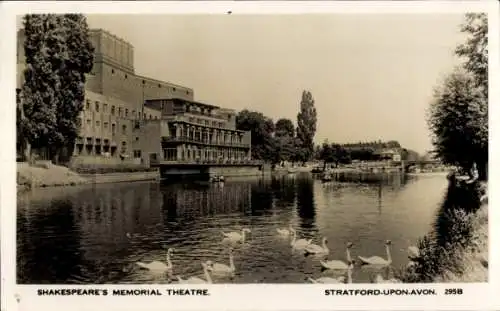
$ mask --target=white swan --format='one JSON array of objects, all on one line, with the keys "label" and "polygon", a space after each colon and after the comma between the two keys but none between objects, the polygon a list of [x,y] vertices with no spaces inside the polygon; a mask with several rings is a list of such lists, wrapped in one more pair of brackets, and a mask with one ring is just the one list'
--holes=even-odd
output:
[{"label": "white swan", "polygon": [[409,246],[407,249],[408,254],[408,258],[411,260],[417,259],[419,257],[420,253],[418,247],[414,246]]},{"label": "white swan", "polygon": [[279,235],[286,237],[290,236],[292,234],[293,230],[292,225],[289,225],[288,229],[283,229],[277,228],[276,231],[277,231]]},{"label": "white swan", "polygon": [[158,273],[163,273],[167,271],[171,271],[173,268],[173,266],[170,259],[171,254],[174,250],[173,248],[169,248],[167,252],[167,256],[166,263],[158,261],[153,261],[149,263],[137,262],[136,264],[142,268],[150,270],[151,272]]},{"label": "white swan", "polygon": [[377,274],[374,280],[374,283],[402,283],[402,281],[398,279],[394,278],[388,279],[387,280],[383,278],[380,274]]},{"label": "white swan", "polygon": [[305,253],[308,254],[323,255],[327,255],[329,252],[329,250],[326,243],[327,243],[327,239],[328,238],[324,237],[322,239],[322,244],[321,246],[316,244],[310,244],[305,247]]},{"label": "white swan", "polygon": [[307,240],[305,239],[301,239],[297,240],[296,238],[297,234],[295,229],[293,229],[292,232],[293,238],[291,242],[291,245],[293,249],[297,250],[301,250],[308,246],[312,241],[312,239]]},{"label": "white swan", "polygon": [[243,229],[242,229],[241,233],[236,232],[232,232],[228,233],[222,232],[223,236],[225,237],[225,239],[229,240],[232,242],[239,242],[244,243],[245,241],[246,233],[250,233],[252,231],[249,229],[245,228]]},{"label": "white swan", "polygon": [[339,278],[329,277],[321,277],[317,279],[308,278],[313,283],[331,284],[344,283],[352,283],[352,270],[354,266],[353,262],[351,262],[348,267],[347,272],[347,279],[343,276],[337,277]]},{"label": "white swan", "polygon": [[212,283],[212,279],[209,272],[208,273],[208,268],[206,263],[201,263],[204,273],[206,280],[202,279],[198,277],[191,277],[187,279],[183,279],[179,276],[177,276],[178,280],[179,283],[184,284],[208,284]]},{"label": "white swan", "polygon": [[210,260],[206,262],[208,272],[209,271],[218,274],[233,274],[236,270],[233,257],[232,251],[230,248],[229,253],[229,265],[218,263],[214,263]]},{"label": "white swan", "polygon": [[351,259],[350,248],[354,245],[350,242],[347,243],[346,252],[346,257],[347,263],[343,261],[339,260],[320,261],[320,263],[324,269],[331,270],[347,270],[353,262],[352,257]]},{"label": "white swan", "polygon": [[382,258],[378,256],[366,257],[358,256],[358,258],[361,262],[363,264],[381,266],[387,266],[391,264],[392,263],[392,259],[389,245],[391,245],[391,241],[387,240],[385,244],[386,249],[387,259]]}]

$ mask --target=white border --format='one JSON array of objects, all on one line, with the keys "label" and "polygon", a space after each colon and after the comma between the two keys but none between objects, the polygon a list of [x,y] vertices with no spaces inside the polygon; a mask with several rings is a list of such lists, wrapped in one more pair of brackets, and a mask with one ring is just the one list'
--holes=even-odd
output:
[{"label": "white border", "polygon": [[[247,2],[212,1],[200,2],[143,2],[31,2],[10,2],[0,4],[0,22],[2,33],[0,44],[0,111],[0,125],[2,136],[2,146],[0,150],[2,179],[0,191],[1,209],[1,246],[2,310],[93,310],[97,309],[136,310],[146,308],[150,310],[198,310],[202,309],[213,310],[227,309],[250,310],[330,310],[334,309],[353,310],[420,310],[424,309],[465,310],[499,309],[498,291],[500,271],[498,267],[500,256],[498,248],[500,216],[496,202],[495,191],[489,191],[490,211],[490,282],[486,284],[458,284],[402,285],[394,286],[381,284],[369,286],[359,284],[337,287],[317,285],[212,285],[208,287],[212,296],[204,297],[175,296],[122,298],[104,297],[36,297],[36,286],[16,286],[15,254],[16,192],[14,156],[15,152],[15,63],[16,36],[15,31],[16,15],[28,13],[61,13],[70,11],[86,13],[171,14],[225,14],[228,10],[235,14],[256,14],[349,13],[353,14],[402,13],[455,13],[471,11],[484,11],[489,13],[490,97],[490,189],[498,189],[496,159],[494,155],[499,153],[498,145],[494,139],[497,129],[499,97],[498,79],[499,67],[499,35],[498,3],[494,1],[447,1],[424,1],[380,2],[376,1],[332,2],[301,1]],[[390,297],[346,296],[329,297],[323,294],[325,288],[347,288],[351,289],[384,288],[435,288],[439,296],[394,296]],[[443,296],[444,288],[462,287],[465,294],[461,296]],[[165,286],[141,286],[139,288],[179,288],[179,285]],[[43,286],[42,288],[78,288],[74,286]],[[21,298],[20,303],[16,303],[16,294]],[[118,286],[97,286],[110,289]]]}]

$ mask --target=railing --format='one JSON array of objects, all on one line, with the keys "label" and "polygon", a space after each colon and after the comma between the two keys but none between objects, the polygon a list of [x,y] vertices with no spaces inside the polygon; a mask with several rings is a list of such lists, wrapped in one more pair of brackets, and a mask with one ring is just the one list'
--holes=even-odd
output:
[{"label": "railing", "polygon": [[200,165],[205,164],[210,165],[210,164],[214,165],[218,164],[223,165],[262,165],[264,161],[256,160],[248,160],[226,159],[219,159],[215,160],[203,159],[194,160],[188,159],[183,159],[179,160],[161,160],[151,161],[151,164],[183,164]]},{"label": "railing", "polygon": [[206,141],[202,141],[204,140],[190,138],[186,136],[181,136],[177,137],[164,137],[162,138],[162,142],[184,142],[200,144],[211,145],[227,147],[234,147],[249,148],[251,144],[237,143],[226,142]]}]

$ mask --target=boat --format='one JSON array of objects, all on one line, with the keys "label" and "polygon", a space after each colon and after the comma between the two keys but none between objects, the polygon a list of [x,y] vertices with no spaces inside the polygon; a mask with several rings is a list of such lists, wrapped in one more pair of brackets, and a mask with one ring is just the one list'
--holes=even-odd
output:
[{"label": "boat", "polygon": [[322,176],[321,180],[324,182],[327,182],[332,181],[333,177],[332,179],[332,174],[328,172],[325,172]]},{"label": "boat", "polygon": [[311,171],[311,173],[317,173],[315,174],[319,173],[323,173],[324,171],[322,167],[316,166],[318,167],[314,167]]},{"label": "boat", "polygon": [[215,183],[216,182],[224,182],[224,176],[220,175],[215,175],[210,177],[210,181]]}]

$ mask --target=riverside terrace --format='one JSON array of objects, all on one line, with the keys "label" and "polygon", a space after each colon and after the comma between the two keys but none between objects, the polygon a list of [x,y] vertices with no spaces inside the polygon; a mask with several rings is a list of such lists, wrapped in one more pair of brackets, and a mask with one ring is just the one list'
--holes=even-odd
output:
[{"label": "riverside terrace", "polygon": [[161,120],[150,120],[144,123],[144,129],[142,136],[147,139],[141,139],[144,143],[140,149],[149,154],[149,164],[153,167],[159,167],[163,178],[167,175],[186,175],[193,174],[210,175],[215,174],[228,176],[235,175],[257,175],[261,169],[262,162],[251,160],[251,132],[236,130],[236,112],[231,109],[224,109],[216,106],[179,98],[167,98],[163,99],[147,100],[144,106],[161,112]]}]

